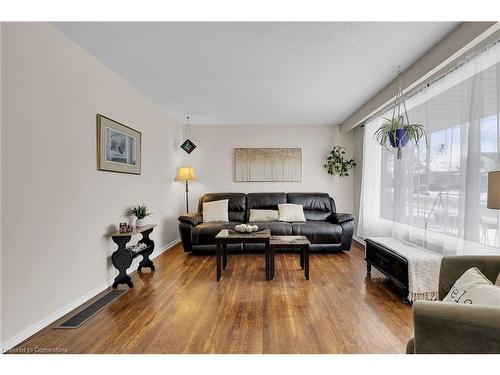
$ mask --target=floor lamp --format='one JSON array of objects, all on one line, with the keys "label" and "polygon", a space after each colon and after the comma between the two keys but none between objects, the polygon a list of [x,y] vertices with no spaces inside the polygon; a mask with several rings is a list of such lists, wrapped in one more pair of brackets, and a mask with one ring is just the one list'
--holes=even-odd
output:
[{"label": "floor lamp", "polygon": [[185,182],[186,204],[186,213],[189,213],[189,196],[188,198],[189,190],[189,186],[188,182],[191,181],[196,181],[196,178],[193,167],[189,166],[181,166],[175,179],[176,181],[180,181]]}]

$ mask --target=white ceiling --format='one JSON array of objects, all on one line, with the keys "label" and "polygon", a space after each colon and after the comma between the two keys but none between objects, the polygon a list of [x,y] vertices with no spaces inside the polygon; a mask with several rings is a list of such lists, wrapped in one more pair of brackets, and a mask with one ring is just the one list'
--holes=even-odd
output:
[{"label": "white ceiling", "polygon": [[181,122],[185,122],[185,116],[190,115],[192,124],[261,124],[265,125],[318,124],[339,124],[393,79],[400,64],[403,71],[459,24],[451,22],[426,23],[344,22],[321,23],[299,22],[212,23],[190,22],[131,23],[95,22],[91,23],[54,23],[57,27]]}]

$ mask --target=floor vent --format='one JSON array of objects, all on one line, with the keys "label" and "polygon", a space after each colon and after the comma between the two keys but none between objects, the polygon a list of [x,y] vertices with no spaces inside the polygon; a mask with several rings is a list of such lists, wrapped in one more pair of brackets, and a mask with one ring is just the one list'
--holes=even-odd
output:
[{"label": "floor vent", "polygon": [[113,289],[103,296],[88,306],[84,309],[54,328],[74,329],[79,327],[85,323],[89,319],[100,311],[105,307],[127,291],[123,289]]}]

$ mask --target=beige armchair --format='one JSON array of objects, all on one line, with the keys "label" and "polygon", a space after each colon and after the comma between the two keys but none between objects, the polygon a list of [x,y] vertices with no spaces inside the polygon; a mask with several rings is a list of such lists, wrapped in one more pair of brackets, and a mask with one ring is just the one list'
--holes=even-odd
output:
[{"label": "beige armchair", "polygon": [[[500,353],[500,308],[495,307],[424,301],[416,301],[413,306],[414,337],[409,340],[406,348],[407,354],[431,354],[474,353],[478,354],[485,353]],[[458,278],[467,270],[472,267],[476,267],[490,280],[494,283],[500,271],[500,256],[455,256],[451,257],[444,257],[441,264],[439,286],[439,301],[445,297]]]}]

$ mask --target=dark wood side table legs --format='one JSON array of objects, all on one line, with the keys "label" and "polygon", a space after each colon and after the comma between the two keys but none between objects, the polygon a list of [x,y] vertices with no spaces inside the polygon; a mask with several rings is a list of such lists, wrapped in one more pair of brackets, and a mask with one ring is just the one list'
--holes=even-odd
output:
[{"label": "dark wood side table legs", "polygon": [[228,244],[224,243],[222,245],[222,268],[224,271],[227,267],[228,259],[227,245]]},{"label": "dark wood side table legs", "polygon": [[[113,284],[113,288],[117,288],[118,284],[127,284],[131,289],[133,286],[132,278],[127,273],[127,269],[131,266],[133,259],[140,255],[143,257],[139,264],[137,270],[140,274],[143,268],[150,268],[153,273],[155,271],[155,267],[150,257],[154,250],[155,246],[154,241],[149,237],[153,230],[158,225],[154,224],[150,224],[142,227],[133,227],[131,231],[124,233],[118,231],[106,234],[106,237],[111,238],[114,243],[118,245],[118,249],[113,252],[111,259],[114,266],[118,271],[118,274],[114,280]],[[137,243],[143,246],[127,248],[127,244],[133,236],[138,234],[142,234],[142,238]]]},{"label": "dark wood side table legs", "polygon": [[218,240],[216,242],[216,278],[217,282],[220,280],[222,271],[222,241]]},{"label": "dark wood side table legs", "polygon": [[309,280],[309,247],[310,246],[306,245],[300,248],[300,266],[303,271],[304,269],[304,273],[306,280]]},{"label": "dark wood side table legs", "polygon": [[133,286],[132,279],[126,272],[132,263],[133,257],[132,252],[126,248],[126,244],[131,240],[131,236],[121,236],[119,237],[112,237],[113,242],[114,242],[118,245],[118,249],[112,254],[112,261],[114,266],[119,272],[119,273],[114,280],[113,288],[117,288],[118,284],[127,284],[131,289]]},{"label": "dark wood side table legs", "polygon": [[267,280],[273,280],[275,275],[275,254],[274,247],[271,246],[269,241],[267,244],[266,242],[266,258],[268,262],[267,268],[266,272]]},{"label": "dark wood side table legs", "polygon": [[[219,281],[222,275],[222,270],[225,270],[227,268],[228,260],[228,242],[217,238],[216,243],[216,280]],[[271,261],[271,257],[272,249],[269,240],[264,242],[266,250],[265,251],[265,270],[266,280],[272,280],[272,277],[274,277],[274,268],[271,274],[271,266],[275,263]]]},{"label": "dark wood side table legs", "polygon": [[305,245],[303,249],[304,257],[304,262],[303,260],[304,265],[303,270],[304,268],[304,273],[306,280],[309,280],[309,245]]},{"label": "dark wood side table legs", "polygon": [[219,281],[221,277],[222,273],[222,270],[227,268],[227,259],[228,261],[227,252],[227,243],[224,242],[220,240],[216,240],[216,280]]},{"label": "dark wood side table legs", "polygon": [[143,252],[139,254],[141,254],[143,259],[140,262],[138,268],[138,272],[142,272],[142,268],[149,268],[152,270],[150,271],[155,271],[155,267],[153,263],[149,257],[153,253],[154,249],[154,243],[149,237],[153,230],[153,228],[151,228],[151,229],[141,233],[142,235],[142,239],[137,243],[143,243],[147,246],[148,246],[146,250]]},{"label": "dark wood side table legs", "polygon": [[[223,239],[216,239],[216,280],[219,281],[222,275],[222,270],[226,269],[228,261],[227,258],[228,253],[227,248],[227,244],[228,242]],[[275,276],[275,246],[272,245],[270,239],[268,239],[260,242],[265,244],[265,273],[267,281],[273,280]],[[309,281],[309,245],[303,244],[293,246],[300,249],[300,266],[304,273],[305,279]],[[275,245],[279,247],[281,245]]]},{"label": "dark wood side table legs", "polygon": [[131,265],[133,259],[137,256],[141,255],[142,259],[139,264],[137,269],[140,274],[143,268],[150,268],[154,273],[155,267],[150,257],[154,250],[154,241],[149,238],[149,236],[153,230],[153,228],[141,232],[143,238],[137,242],[142,243],[146,245],[146,248],[136,253],[133,252],[125,246],[131,240],[131,236],[111,236],[112,240],[118,245],[118,249],[114,252],[111,257],[113,265],[117,269],[119,273],[114,280],[112,288],[116,288],[120,284],[127,284],[131,289],[133,286],[132,278],[127,274],[127,270]]}]

